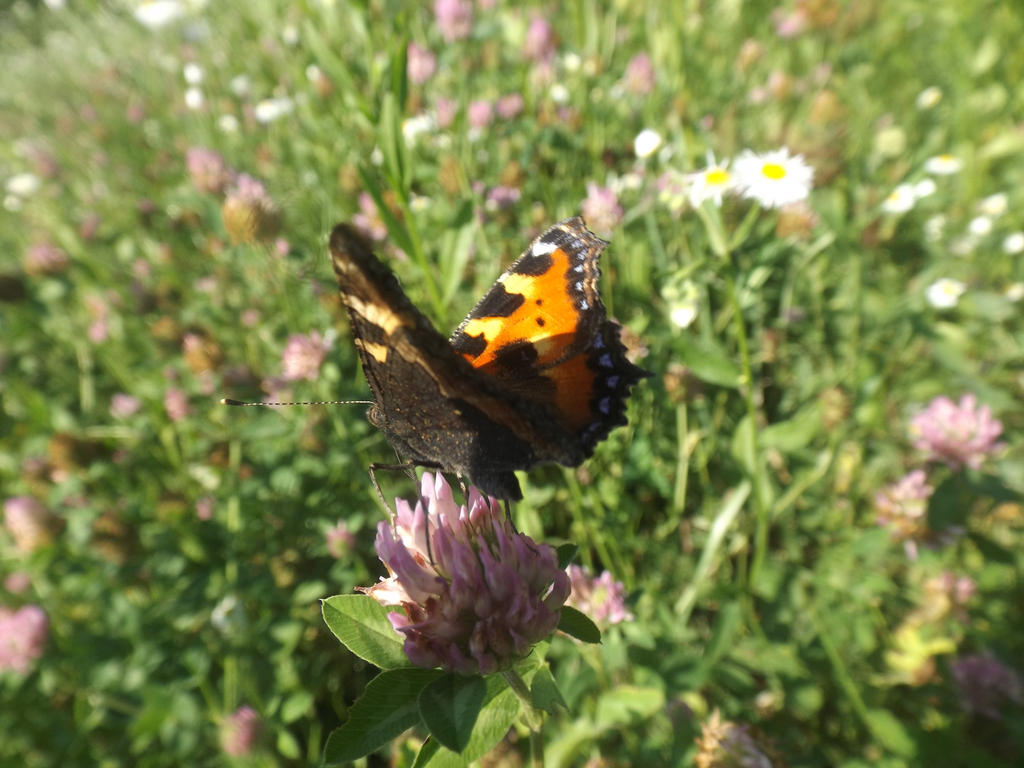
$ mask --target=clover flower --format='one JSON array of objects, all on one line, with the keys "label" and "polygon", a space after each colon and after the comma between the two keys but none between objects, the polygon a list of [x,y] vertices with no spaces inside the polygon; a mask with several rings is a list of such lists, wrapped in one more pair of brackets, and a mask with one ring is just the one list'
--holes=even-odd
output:
[{"label": "clover flower", "polygon": [[192,147],[186,151],[186,168],[193,185],[199,191],[210,194],[221,194],[231,181],[233,173],[220,153],[204,147]]},{"label": "clover flower", "polygon": [[557,627],[562,606],[571,591],[569,577],[559,566],[553,549],[515,531],[496,500],[485,497],[475,488],[468,489],[468,505],[456,505],[450,487],[441,474],[423,473],[420,497],[414,506],[399,498],[393,523],[380,522],[375,546],[390,575],[375,585],[361,590],[386,606],[401,606],[405,611],[388,614],[394,629],[405,636],[404,651],[414,664],[424,667],[438,667],[464,674],[487,674],[501,670],[528,654],[534,644],[550,635]]},{"label": "clover flower", "polygon": [[111,399],[110,410],[111,416],[118,419],[127,418],[133,415],[139,411],[142,405],[141,401],[138,398],[126,393],[120,392],[114,394]]},{"label": "clover flower", "polygon": [[54,514],[35,498],[28,496],[16,496],[5,500],[3,504],[3,522],[18,551],[24,554],[28,554],[52,542],[55,534],[59,527],[59,521]]},{"label": "clover flower", "polygon": [[993,417],[989,406],[978,406],[976,397],[969,393],[963,395],[957,404],[945,396],[938,396],[930,402],[927,408],[912,418],[909,431],[915,448],[926,453],[929,460],[941,460],[955,470],[966,466],[976,469],[980,467],[984,459],[1001,450],[1004,444],[996,442],[1003,429],[1001,422]]},{"label": "clover flower", "polygon": [[259,240],[269,240],[276,236],[281,224],[279,210],[263,183],[251,176],[243,173],[236,178],[221,207],[221,214],[224,226],[233,243],[253,242]]},{"label": "clover flower", "polygon": [[701,733],[697,740],[698,753],[695,757],[695,765],[699,768],[772,768],[773,763],[764,750],[751,733],[749,726],[722,720],[720,712],[716,709],[701,727]]},{"label": "clover flower", "polygon": [[587,182],[587,196],[581,203],[581,211],[584,218],[595,232],[610,232],[621,222],[624,213],[616,194],[611,188],[600,186],[593,182]]},{"label": "clover flower", "polygon": [[187,395],[181,388],[171,386],[167,388],[164,393],[164,405],[167,416],[172,422],[178,422],[184,420],[189,414],[191,409],[188,403]]},{"label": "clover flower", "polygon": [[415,84],[420,85],[428,81],[436,71],[437,63],[436,56],[427,48],[419,46],[414,42],[410,42],[407,47],[407,75],[410,81]]},{"label": "clover flower", "polygon": [[626,90],[637,95],[648,95],[653,91],[655,84],[655,73],[650,56],[646,53],[640,53],[631,58],[627,64],[623,80]]},{"label": "clover flower", "polygon": [[355,535],[344,520],[339,520],[336,524],[329,528],[325,532],[325,542],[326,548],[329,554],[336,559],[340,559],[353,550],[357,542]]},{"label": "clover flower", "polygon": [[554,54],[557,42],[553,28],[549,22],[541,17],[537,16],[532,19],[527,31],[523,49],[524,56],[528,59],[539,61],[550,59]]},{"label": "clover flower", "polygon": [[64,272],[70,264],[70,260],[66,252],[56,246],[42,241],[31,246],[25,252],[23,263],[25,273],[32,276],[55,275]]},{"label": "clover flower", "polygon": [[927,539],[931,533],[927,523],[927,501],[934,492],[934,488],[927,483],[926,473],[922,470],[914,470],[895,483],[885,486],[875,495],[876,522],[881,526],[889,528],[893,539],[909,542],[908,553],[912,558],[916,556],[915,541]]},{"label": "clover flower", "polygon": [[469,37],[473,24],[473,4],[467,0],[435,0],[433,7],[436,22],[445,42],[450,43]]},{"label": "clover flower", "polygon": [[331,341],[317,331],[312,331],[308,334],[291,334],[282,353],[282,378],[286,381],[315,380],[328,350],[331,346]]},{"label": "clover flower", "polygon": [[259,714],[249,706],[243,706],[230,715],[226,716],[221,722],[219,732],[219,739],[221,747],[225,754],[232,757],[239,757],[247,755],[251,752],[262,729],[262,723]]},{"label": "clover flower", "polygon": [[994,720],[1002,720],[1004,707],[1009,701],[1018,705],[1024,704],[1024,686],[1019,675],[989,653],[980,653],[966,656],[951,662],[951,670],[962,708],[967,712],[980,714]]},{"label": "clover flower", "polygon": [[587,615],[598,624],[615,624],[634,619],[633,615],[628,609],[625,602],[625,591],[623,583],[615,580],[610,572],[606,570],[597,577],[592,576],[586,568],[576,565],[570,565],[567,570],[571,584],[571,593],[568,603]]},{"label": "clover flower", "polygon": [[15,611],[0,606],[0,671],[11,670],[22,674],[28,671],[31,664],[43,654],[48,633],[48,620],[43,609],[35,605],[27,605]]}]

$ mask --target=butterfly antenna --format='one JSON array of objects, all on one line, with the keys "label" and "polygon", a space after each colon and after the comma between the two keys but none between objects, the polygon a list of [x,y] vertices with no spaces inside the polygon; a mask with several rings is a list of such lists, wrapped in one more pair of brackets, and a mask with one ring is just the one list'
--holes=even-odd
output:
[{"label": "butterfly antenna", "polygon": [[350,404],[355,404],[374,405],[374,401],[354,400],[314,401],[265,402],[251,402],[241,401],[229,398],[223,398],[219,401],[222,405],[235,406],[261,406],[265,407],[274,406],[300,406],[323,405]]}]

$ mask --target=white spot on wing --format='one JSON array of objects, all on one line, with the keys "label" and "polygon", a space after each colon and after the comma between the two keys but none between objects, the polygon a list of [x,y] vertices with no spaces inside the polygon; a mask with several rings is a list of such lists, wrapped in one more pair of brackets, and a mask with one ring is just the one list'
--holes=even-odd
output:
[{"label": "white spot on wing", "polygon": [[532,247],[531,251],[534,256],[541,256],[548,255],[554,252],[558,248],[555,244],[542,241],[537,241]]}]

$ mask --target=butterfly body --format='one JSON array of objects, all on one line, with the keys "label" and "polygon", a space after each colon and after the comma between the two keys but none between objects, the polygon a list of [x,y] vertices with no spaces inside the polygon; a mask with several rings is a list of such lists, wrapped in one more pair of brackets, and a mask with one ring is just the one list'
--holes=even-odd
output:
[{"label": "butterfly body", "polygon": [[578,217],[558,223],[537,238],[495,284],[447,340],[402,292],[397,280],[352,227],[341,223],[332,232],[330,246],[341,297],[347,309],[362,366],[376,403],[367,414],[404,460],[426,467],[456,472],[493,497],[514,500],[522,497],[514,472],[542,463],[581,464],[613,427],[625,422],[625,401],[632,385],[648,374],[626,360],[617,325],[606,318],[597,289],[599,255],[606,243],[592,234]]}]

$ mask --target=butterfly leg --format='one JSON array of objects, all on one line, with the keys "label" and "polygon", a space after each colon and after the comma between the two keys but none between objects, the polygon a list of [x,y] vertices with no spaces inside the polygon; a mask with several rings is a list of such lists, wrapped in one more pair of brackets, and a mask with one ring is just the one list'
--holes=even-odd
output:
[{"label": "butterfly leg", "polygon": [[371,463],[368,468],[371,481],[379,501],[389,517],[393,517],[393,512],[387,503],[376,477],[375,471],[400,471],[408,475],[412,479],[415,485],[416,481],[414,470],[417,464],[410,462],[404,462],[396,464]]}]

